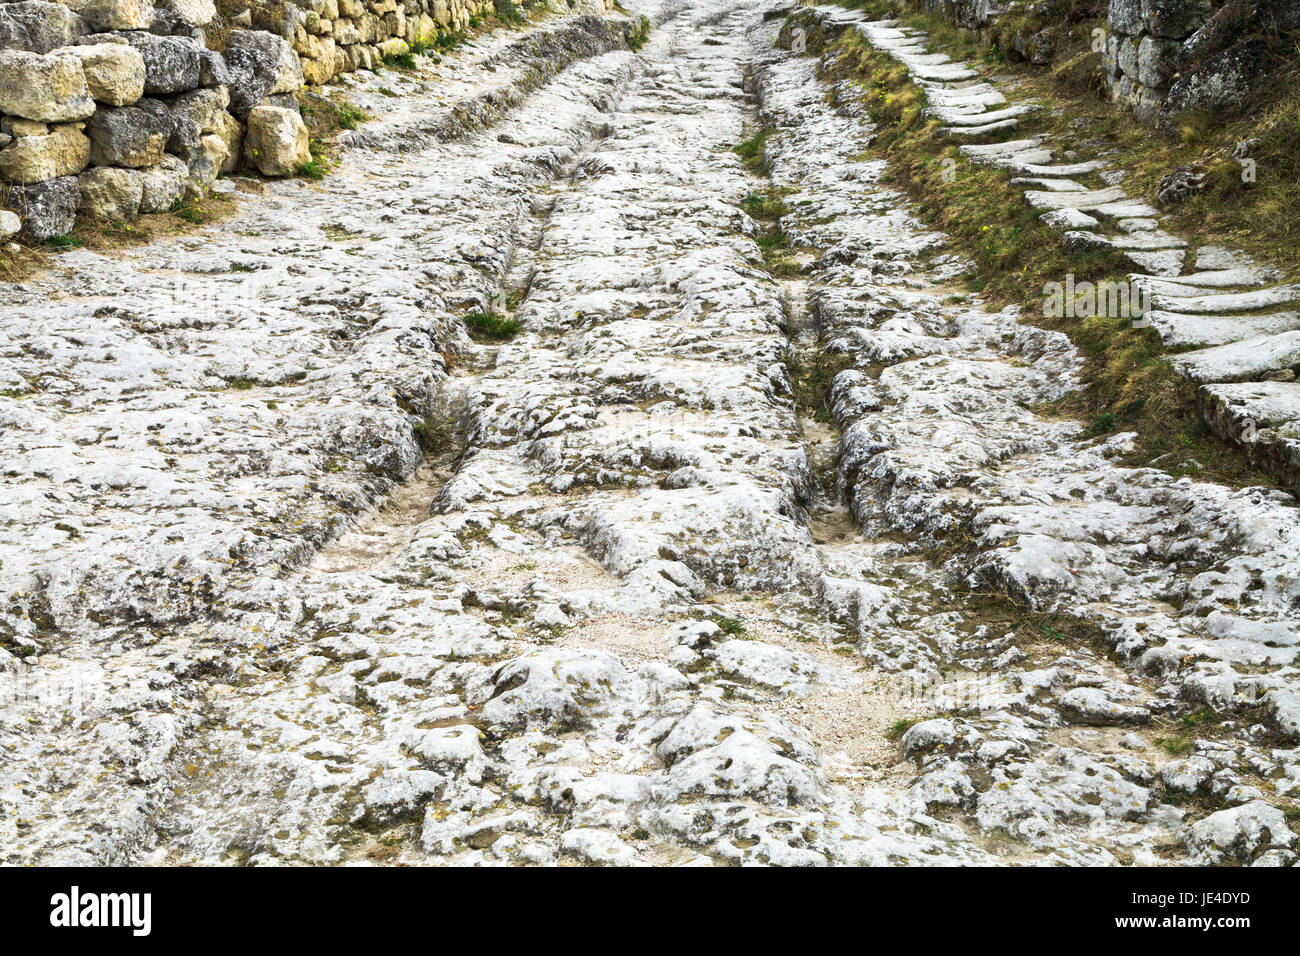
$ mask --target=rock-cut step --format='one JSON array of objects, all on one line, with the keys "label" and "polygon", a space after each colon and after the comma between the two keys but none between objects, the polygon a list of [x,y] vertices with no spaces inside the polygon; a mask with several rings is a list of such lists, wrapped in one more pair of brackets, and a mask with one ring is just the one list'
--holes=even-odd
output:
[{"label": "rock-cut step", "polygon": [[1146,312],[1144,318],[1157,331],[1163,344],[1168,348],[1219,346],[1243,340],[1269,336],[1288,331],[1300,330],[1300,312],[1292,311],[1260,316],[1209,315],[1180,313],[1154,309]]},{"label": "rock-cut step", "polygon": [[1192,380],[1200,384],[1257,381],[1270,377],[1295,377],[1300,371],[1300,331],[1294,330],[1268,336],[1257,337],[1174,356],[1172,360],[1175,368]]},{"label": "rock-cut step", "polygon": [[964,145],[959,148],[959,152],[977,164],[1018,170],[1034,166],[1041,166],[1051,163],[1053,156],[1052,150],[1040,146],[1041,140],[1037,139],[1014,140],[997,143]]},{"label": "rock-cut step", "polygon": [[1111,208],[1129,199],[1126,193],[1117,187],[1106,188],[1062,194],[1058,192],[1035,190],[1029,190],[1024,193],[1025,198],[1031,207],[1043,210],[1051,210],[1071,208],[1087,211]]},{"label": "rock-cut step", "polygon": [[924,111],[926,115],[940,115],[943,117],[970,114],[983,114],[991,108],[1001,106],[1007,102],[1006,97],[986,82],[961,88],[951,88],[937,85],[927,89],[927,98],[930,104]]},{"label": "rock-cut step", "polygon": [[[1078,231],[1065,233],[1064,240],[1070,248],[1107,248],[1122,252],[1135,251],[1144,252],[1173,249],[1182,249],[1187,247],[1187,241],[1179,237],[1161,230],[1119,236],[1100,235],[1089,232]],[[1074,208],[1086,208],[1099,211],[1111,208],[1105,203]],[[1066,197],[1076,195],[1072,193],[1065,193]]]},{"label": "rock-cut step", "polygon": [[1243,287],[1262,286],[1278,277],[1275,270],[1256,266],[1216,270],[1202,271],[1170,278],[1156,277],[1139,274],[1129,275],[1130,281],[1153,294],[1172,296],[1192,296],[1205,289],[1225,289],[1238,290]]},{"label": "rock-cut step", "polygon": [[1202,415],[1213,432],[1221,437],[1242,447],[1254,465],[1272,473],[1283,475],[1294,492],[1300,496],[1300,382],[1259,382],[1209,385],[1201,389],[1200,400]]},{"label": "rock-cut step", "polygon": [[1020,104],[1002,109],[980,112],[971,112],[961,107],[927,107],[926,114],[931,115],[951,126],[968,126],[973,127],[1000,122],[1028,114],[1041,109],[1037,104]]},{"label": "rock-cut step", "polygon": [[1289,305],[1300,302],[1300,288],[1291,284],[1245,292],[1227,293],[1195,296],[1171,295],[1159,293],[1153,295],[1153,306],[1158,309],[1193,314],[1212,314],[1249,312]]}]

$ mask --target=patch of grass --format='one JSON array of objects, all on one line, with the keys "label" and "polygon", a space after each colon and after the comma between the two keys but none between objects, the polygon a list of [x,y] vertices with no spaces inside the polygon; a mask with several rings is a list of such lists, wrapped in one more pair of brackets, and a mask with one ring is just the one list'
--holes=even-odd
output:
[{"label": "patch of grass", "polygon": [[1062,640],[1066,638],[1065,632],[1058,629],[1047,624],[1040,624],[1037,631],[1048,641],[1054,642]]},{"label": "patch of grass", "polygon": [[748,631],[747,625],[743,620],[727,617],[714,619],[714,622],[724,634],[735,637],[742,637],[746,635]]},{"label": "patch of grass", "polygon": [[472,338],[481,342],[498,342],[512,340],[522,329],[521,323],[516,319],[489,312],[476,312],[465,316],[465,324]]},{"label": "patch of grass", "polygon": [[426,456],[442,455],[455,448],[456,424],[455,418],[449,414],[435,415],[430,414],[414,425],[414,432],[417,443]]},{"label": "patch of grass", "polygon": [[314,159],[300,165],[297,170],[297,175],[314,180],[320,180],[324,179],[328,171],[329,167],[324,159]]},{"label": "patch of grass", "polygon": [[884,732],[885,737],[891,741],[898,742],[907,730],[918,723],[922,722],[926,718],[918,717],[908,717],[899,719],[893,722]]},{"label": "patch of grass", "polygon": [[42,245],[58,250],[62,250],[80,248],[84,243],[78,238],[71,235],[60,235],[48,238],[43,241]]},{"label": "patch of grass", "polygon": [[782,191],[770,186],[759,192],[752,192],[742,199],[741,206],[750,216],[760,223],[760,229],[754,237],[761,253],[765,269],[774,276],[780,277],[796,275],[800,269],[797,261],[790,255],[791,247],[788,237],[779,224],[780,217],[789,213],[789,208],[784,200]]},{"label": "patch of grass", "polygon": [[387,67],[409,71],[416,69],[417,65],[413,53],[409,50],[383,57],[383,62]]},{"label": "patch of grass", "polygon": [[1164,736],[1155,738],[1155,743],[1172,756],[1184,756],[1194,751],[1196,746],[1195,742],[1191,737],[1181,736]]},{"label": "patch of grass", "polygon": [[634,52],[638,52],[648,40],[652,25],[647,16],[641,15],[635,26],[625,31],[625,40],[629,49]]},{"label": "patch of grass", "polygon": [[369,118],[369,113],[354,104],[341,93],[334,90],[328,94],[322,91],[307,89],[297,95],[300,111],[310,135],[309,142],[312,159],[298,168],[297,175],[314,180],[322,179],[336,163],[339,155],[338,138],[343,131],[352,130]]},{"label": "patch of grass", "polygon": [[204,210],[197,199],[177,198],[172,204],[169,211],[181,219],[193,225],[203,224],[206,220]]},{"label": "patch of grass", "polygon": [[560,624],[551,624],[549,625],[543,625],[535,628],[540,643],[545,644],[550,644],[561,638],[566,634],[572,630],[572,625]]},{"label": "patch of grass", "polygon": [[1203,725],[1221,723],[1222,717],[1210,707],[1202,707],[1180,718],[1178,723],[1189,731]]},{"label": "patch of grass", "polygon": [[763,193],[753,192],[744,197],[740,206],[753,218],[760,221],[774,221],[789,213],[789,208],[780,192],[775,189],[770,189]]},{"label": "patch of grass", "polygon": [[732,152],[736,153],[750,170],[756,174],[761,174],[766,172],[764,153],[767,140],[776,132],[774,128],[765,128],[752,137],[732,147]]},{"label": "patch of grass", "polygon": [[520,24],[526,21],[526,17],[518,5],[511,0],[493,0],[495,16],[504,24]]},{"label": "patch of grass", "polygon": [[75,249],[110,250],[146,244],[168,236],[191,233],[196,226],[208,224],[227,217],[239,207],[234,196],[214,193],[201,199],[178,199],[168,212],[141,216],[130,223],[98,220],[85,216],[79,217],[71,235],[54,237],[41,243],[19,244],[17,250],[5,250],[0,256],[0,267],[7,278],[14,280],[46,270],[56,259],[59,252]]},{"label": "patch of grass", "polygon": [[1112,412],[1108,411],[1102,413],[1092,424],[1089,429],[1089,435],[1098,436],[1112,433],[1117,430],[1118,420]]},{"label": "patch of grass", "polygon": [[755,237],[755,241],[759,248],[766,271],[776,277],[790,277],[798,274],[800,270],[798,262],[790,255],[791,247],[788,236],[779,226],[772,226],[759,232]]}]

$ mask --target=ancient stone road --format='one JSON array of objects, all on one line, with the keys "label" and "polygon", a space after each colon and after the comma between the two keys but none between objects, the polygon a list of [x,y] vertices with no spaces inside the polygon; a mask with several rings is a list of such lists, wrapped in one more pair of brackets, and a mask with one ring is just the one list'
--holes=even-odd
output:
[{"label": "ancient stone road", "polygon": [[[982,308],[954,284],[962,263],[879,179],[868,120],[831,109],[811,59],[776,49],[772,0],[647,4],[656,29],[638,55],[623,49],[620,24],[573,17],[479,43],[421,80],[361,80],[353,98],[378,115],[323,184],[276,183],[225,224],[117,258],[69,252],[63,273],[29,283],[0,326],[0,456],[5,464],[0,532],[0,660],[15,690],[0,711],[0,845],[6,862],[884,863],[1291,863],[1296,841],[1284,818],[1300,787],[1300,696],[1294,659],[1300,635],[1300,524],[1293,496],[1261,488],[1238,491],[1118,465],[1126,439],[1084,440],[1081,427],[1030,411],[1073,387],[1077,359],[1067,339]],[[769,275],[741,200],[772,186],[788,190],[785,230],[807,254],[797,279]],[[839,355],[831,424],[797,414],[787,364]],[[506,307],[523,332],[503,345],[470,342],[465,317]],[[768,180],[748,172],[730,147],[768,126]],[[1079,625],[1057,631],[1026,605]]]}]

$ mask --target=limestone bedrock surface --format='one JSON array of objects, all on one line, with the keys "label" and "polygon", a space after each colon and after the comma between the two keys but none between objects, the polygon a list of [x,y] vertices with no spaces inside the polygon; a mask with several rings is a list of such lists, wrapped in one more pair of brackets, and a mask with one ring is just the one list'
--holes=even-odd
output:
[{"label": "limestone bedrock surface", "polygon": [[[245,195],[238,216],[195,233],[114,255],[69,251],[53,274],[8,287],[0,331],[0,677],[0,852],[7,863],[898,864],[1293,863],[1296,842],[1287,820],[1299,787],[1297,503],[1278,490],[1233,490],[1121,466],[1125,437],[1088,442],[1078,426],[1030,411],[1074,387],[1078,359],[1066,339],[981,308],[951,285],[963,266],[880,180],[869,119],[834,111],[809,59],[776,49],[771,0],[632,3],[655,22],[646,46],[627,50],[623,17],[560,17],[477,41],[417,77],[348,77],[351,97],[373,115],[324,182],[277,181]],[[774,186],[786,190],[783,227],[801,253],[795,278],[769,275],[743,201]],[[797,413],[789,369],[831,357],[840,369],[821,420]],[[765,178],[748,171],[730,147],[769,127]],[[509,341],[471,341],[485,314],[509,314],[521,331]],[[955,558],[939,542],[971,541]]]}]

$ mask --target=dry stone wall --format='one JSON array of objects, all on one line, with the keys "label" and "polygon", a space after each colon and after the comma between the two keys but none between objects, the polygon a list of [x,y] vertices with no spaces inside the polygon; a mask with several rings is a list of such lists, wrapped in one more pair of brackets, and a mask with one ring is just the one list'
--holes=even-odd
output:
[{"label": "dry stone wall", "polygon": [[1110,30],[1106,40],[1104,59],[1108,87],[1115,102],[1131,110],[1142,123],[1156,123],[1179,72],[1184,42],[1206,24],[1213,12],[1212,0],[1110,0],[1107,20]]},{"label": "dry stone wall", "polygon": [[[252,10],[253,24],[287,39],[300,58],[307,83],[323,83],[342,73],[372,68],[386,57],[404,53],[414,45],[433,43],[439,38],[463,33],[499,11],[495,0],[296,0],[281,4],[260,4]],[[579,0],[575,4],[553,3],[548,7],[561,10],[570,6],[598,10],[612,9],[612,0]],[[513,2],[501,5],[504,10],[517,9]],[[518,0],[518,7],[540,5]]]},{"label": "dry stone wall", "polygon": [[1239,106],[1270,68],[1269,48],[1300,28],[1300,4],[1292,0],[1108,0],[1107,23],[1109,28],[1104,55],[1107,83],[1114,101],[1132,110],[1141,122],[1171,127],[1185,111]]},{"label": "dry stone wall", "polygon": [[[203,196],[219,175],[247,167],[267,176],[290,176],[311,159],[308,134],[295,97],[306,83],[324,83],[344,72],[377,66],[384,57],[399,55],[476,26],[507,0],[299,0],[218,7],[212,0],[22,0],[0,3],[0,216],[0,238],[20,233],[37,242],[70,233],[78,213],[111,222],[171,209],[178,201]],[[606,10],[613,0],[558,0],[549,9]]]}]

